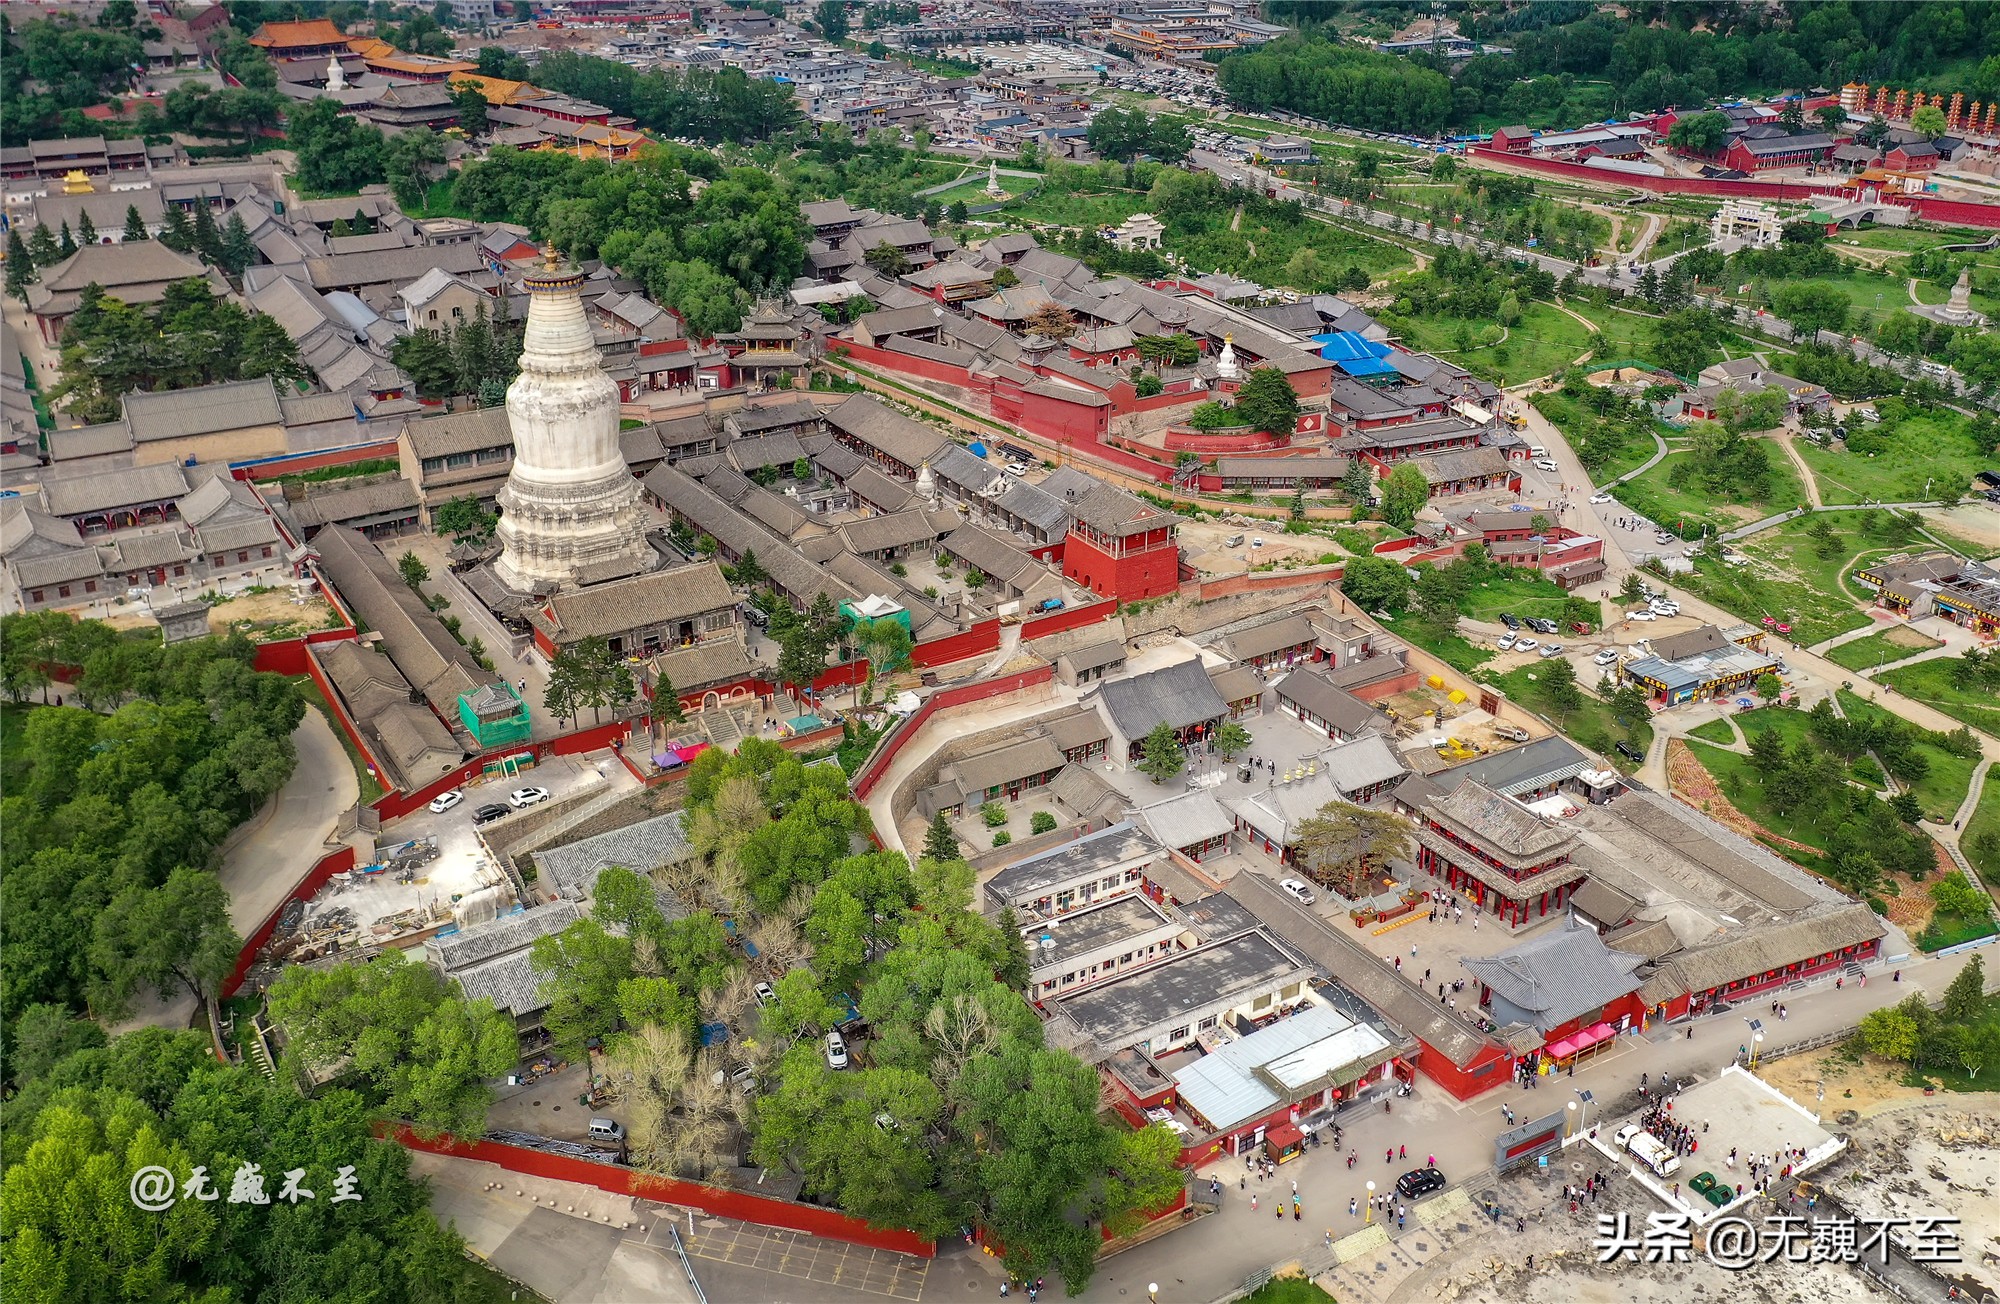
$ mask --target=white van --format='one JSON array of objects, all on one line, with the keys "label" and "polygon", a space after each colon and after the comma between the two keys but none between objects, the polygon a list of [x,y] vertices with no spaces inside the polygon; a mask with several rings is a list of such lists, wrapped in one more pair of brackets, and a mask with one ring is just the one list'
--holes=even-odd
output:
[{"label": "white van", "polygon": [[591,1118],[588,1127],[588,1138],[594,1141],[603,1141],[613,1143],[622,1143],[625,1138],[625,1130],[621,1124],[608,1117],[598,1116]]},{"label": "white van", "polygon": [[1680,1169],[1680,1158],[1661,1141],[1634,1125],[1628,1125],[1615,1134],[1618,1144],[1643,1163],[1657,1176],[1666,1178]]},{"label": "white van", "polygon": [[1544,458],[1547,456],[1545,448],[1538,444],[1530,444],[1529,449],[1530,455],[1535,458]]}]

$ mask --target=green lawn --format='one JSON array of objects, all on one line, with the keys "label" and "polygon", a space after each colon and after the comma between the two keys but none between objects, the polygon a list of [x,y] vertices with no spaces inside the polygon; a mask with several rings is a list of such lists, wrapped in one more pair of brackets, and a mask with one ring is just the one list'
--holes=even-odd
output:
[{"label": "green lawn", "polygon": [[1588,349],[1588,333],[1582,324],[1545,302],[1526,304],[1520,320],[1497,343],[1476,343],[1493,322],[1443,317],[1397,318],[1401,340],[1413,350],[1434,353],[1501,384],[1511,386],[1565,369],[1574,359]]},{"label": "green lawn", "polygon": [[348,758],[356,776],[362,801],[369,801],[387,789],[370,773],[367,759],[359,750],[339,723],[324,695],[310,676],[297,676],[291,681],[297,688],[303,701],[326,717],[327,722]]},{"label": "green lawn", "polygon": [[1649,720],[1638,721],[1629,726],[1614,717],[1608,705],[1586,691],[1581,705],[1565,714],[1559,711],[1548,701],[1540,670],[1545,663],[1537,662],[1515,668],[1503,674],[1481,674],[1481,679],[1502,689],[1508,698],[1553,720],[1563,732],[1626,770],[1636,768],[1612,749],[1615,742],[1627,741],[1643,754],[1652,745],[1653,729]]},{"label": "green lawn", "polygon": [[1688,731],[1689,736],[1725,746],[1732,746],[1737,740],[1728,721],[1723,718],[1706,722]]},{"label": "green lawn", "polygon": [[1968,491],[1974,473],[1993,463],[1980,450],[1965,417],[1950,411],[1917,414],[1898,422],[1882,441],[1885,447],[1871,455],[1819,447],[1803,439],[1793,445],[1816,477],[1824,503],[1832,504],[1857,503],[1866,500],[1889,502],[1929,501],[1951,491]]},{"label": "green lawn", "polygon": [[[1922,804],[1928,817],[1948,823],[1965,797],[1977,758],[1959,757],[1931,743],[1918,741],[1912,750],[1923,756],[1929,767],[1925,777],[1909,786]],[[1843,689],[1838,696],[1841,709],[1848,718],[1860,720],[1894,721],[1900,719],[1887,710]]]},{"label": "green lawn", "polygon": [[1987,733],[2000,736],[2000,706],[1991,693],[1977,688],[1961,689],[1951,681],[1956,658],[1940,658],[1885,672],[1878,681],[1917,701],[1933,706],[1952,718]]},{"label": "green lawn", "polygon": [[1396,634],[1435,656],[1460,672],[1469,675],[1496,654],[1490,649],[1478,647],[1456,633],[1435,638],[1427,631],[1423,622],[1406,616],[1393,616],[1383,623]]},{"label": "green lawn", "polygon": [[1619,500],[1665,528],[1691,540],[1701,537],[1704,522],[1717,530],[1734,528],[1803,505],[1807,500],[1796,470],[1776,447],[1769,449],[1769,476],[1767,492],[1759,499],[1724,500],[1698,487],[1679,488],[1670,481],[1676,469],[1690,454],[1677,450],[1648,471],[1619,487]]},{"label": "green lawn", "polygon": [[[1886,276],[1872,274],[1855,265],[1853,270],[1830,276],[1808,278],[1811,284],[1834,288],[1846,295],[1852,306],[1848,327],[1851,333],[1868,333],[1865,329],[1877,319],[1903,310],[1909,302],[1904,278],[1894,272]],[[1790,278],[1761,278],[1753,283],[1771,292],[1791,282]],[[1723,296],[1756,308],[1753,296],[1732,294]]]},{"label": "green lawn", "polygon": [[1335,1297],[1304,1277],[1276,1277],[1244,1298],[1243,1304],[1336,1304]]},{"label": "green lawn", "polygon": [[1978,801],[1961,834],[1960,849],[1978,871],[1984,881],[1990,884],[2000,877],[2000,777],[1989,770]]},{"label": "green lawn", "polygon": [[1757,762],[1747,755],[1696,742],[1689,745],[1693,755],[1707,769],[1730,802],[1748,818],[1772,834],[1824,851],[1824,842],[1832,827],[1819,825],[1816,819],[1802,815],[1781,814],[1767,801]]},{"label": "green lawn", "polygon": [[1503,611],[1523,618],[1535,616],[1566,623],[1584,615],[1573,603],[1589,609],[1592,623],[1601,622],[1601,611],[1597,603],[1575,598],[1550,581],[1538,575],[1508,572],[1476,584],[1461,602],[1461,614],[1476,620],[1495,621]]},{"label": "green lawn", "polygon": [[1843,231],[1828,238],[1828,244],[1837,248],[1843,246],[1903,252],[1916,252],[1943,244],[1975,243],[1985,239],[1988,233],[1962,229],[1933,230],[1909,228],[1870,227],[1860,231]]},{"label": "green lawn", "polygon": [[[1836,646],[1823,654],[1827,659],[1844,668],[1861,673],[1873,672],[1879,665],[1895,662],[1941,644],[1910,629],[1896,627],[1894,641],[1886,630]],[[1913,640],[1923,640],[1913,646]]]},{"label": "green lawn", "polygon": [[1832,559],[1818,556],[1818,543],[1806,530],[1816,517],[1795,518],[1742,541],[1737,547],[1754,560],[1747,566],[1725,566],[1717,559],[1700,558],[1696,574],[1681,579],[1692,590],[1754,624],[1767,617],[1792,626],[1791,641],[1809,645],[1870,624],[1858,604],[1863,597],[1844,588],[1840,578],[1862,561],[1887,551],[1852,513],[1827,514],[1839,547]]}]

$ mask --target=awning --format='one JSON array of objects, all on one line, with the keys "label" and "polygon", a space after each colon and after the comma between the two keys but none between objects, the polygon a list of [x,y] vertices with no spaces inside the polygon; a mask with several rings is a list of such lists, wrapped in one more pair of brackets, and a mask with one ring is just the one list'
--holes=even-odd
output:
[{"label": "awning", "polygon": [[1545,1053],[1550,1056],[1559,1059],[1567,1058],[1577,1053],[1580,1048],[1574,1040],[1569,1037],[1545,1046]]},{"label": "awning", "polygon": [[1292,1124],[1286,1123],[1268,1129],[1265,1135],[1265,1144],[1277,1152],[1302,1144],[1304,1135],[1300,1128]]},{"label": "awning", "polygon": [[1593,1042],[1608,1040],[1616,1035],[1616,1030],[1607,1022],[1600,1022],[1588,1030]]}]

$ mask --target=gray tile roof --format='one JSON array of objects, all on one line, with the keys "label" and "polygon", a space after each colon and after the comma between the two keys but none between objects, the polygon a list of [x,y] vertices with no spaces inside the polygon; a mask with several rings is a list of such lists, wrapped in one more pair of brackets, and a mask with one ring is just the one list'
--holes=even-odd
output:
[{"label": "gray tile roof", "polygon": [[1430,776],[1439,787],[1449,789],[1466,780],[1472,780],[1504,796],[1512,796],[1544,787],[1596,766],[1592,758],[1562,737],[1554,735],[1474,759]]},{"label": "gray tile roof", "polygon": [[[617,866],[646,877],[656,869],[688,858],[693,852],[683,830],[681,811],[675,811],[564,845],[544,849],[533,853],[536,866],[545,883],[568,901],[588,900],[603,869]],[[676,902],[671,913],[676,917],[682,912]]]},{"label": "gray tile roof", "polygon": [[1122,536],[1174,525],[1180,518],[1126,491],[1107,484],[1095,483],[1090,492],[1080,495],[1070,506],[1077,520],[1106,535]]},{"label": "gray tile roof", "polygon": [[1303,614],[1289,613],[1229,636],[1223,643],[1230,656],[1246,661],[1299,646],[1317,644],[1317,635],[1310,622]]},{"label": "gray tile roof", "polygon": [[736,599],[716,562],[704,562],[552,596],[546,603],[554,618],[545,618],[549,629],[562,642],[615,634],[663,622],[692,618],[733,607]]},{"label": "gray tile roof", "polygon": [[312,541],[321,556],[321,569],[350,608],[373,630],[381,634],[383,644],[399,670],[442,715],[455,712],[458,695],[496,681],[446,629],[439,618],[403,580],[382,550],[352,529],[328,525]]},{"label": "gray tile roof", "polygon": [[282,414],[274,387],[268,376],[248,380],[175,391],[135,392],[123,398],[124,413],[135,439],[140,442],[185,437],[282,423]]},{"label": "gray tile roof", "polygon": [[1193,659],[1124,679],[1105,681],[1097,690],[1117,727],[1126,738],[1137,742],[1161,722],[1180,729],[1226,716],[1229,707],[1215,689],[1199,658]]},{"label": "gray tile roof", "polygon": [[826,417],[829,427],[865,444],[908,466],[915,467],[932,458],[948,441],[935,430],[896,411],[872,395],[861,394],[853,396],[827,412]]},{"label": "gray tile roof", "polygon": [[73,516],[157,501],[177,501],[189,492],[189,484],[180,467],[170,463],[159,463],[126,469],[47,477],[42,483],[43,502],[53,516]]},{"label": "gray tile roof", "polygon": [[1230,815],[1208,790],[1198,790],[1134,809],[1132,819],[1145,828],[1164,846],[1176,849],[1187,847],[1229,834],[1235,826]]},{"label": "gray tile roof", "polygon": [[1288,701],[1348,736],[1388,726],[1388,720],[1378,709],[1331,682],[1319,669],[1303,667],[1292,671],[1274,685],[1280,701]]},{"label": "gray tile roof", "polygon": [[407,421],[404,429],[418,458],[432,458],[502,446],[512,446],[512,435],[505,406],[496,406],[472,411]]},{"label": "gray tile roof", "polygon": [[1571,921],[1555,931],[1527,939],[1507,951],[1491,957],[1466,957],[1460,961],[1469,973],[1507,1003],[1533,1015],[1536,1028],[1545,1033],[1582,1014],[1591,1013],[1641,986],[1634,974],[1645,958],[1607,948],[1592,927]]}]

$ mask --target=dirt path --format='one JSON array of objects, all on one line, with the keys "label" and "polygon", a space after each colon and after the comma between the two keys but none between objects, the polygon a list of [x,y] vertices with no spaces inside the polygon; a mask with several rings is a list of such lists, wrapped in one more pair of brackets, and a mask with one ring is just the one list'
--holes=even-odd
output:
[{"label": "dirt path", "polygon": [[1794,437],[1788,433],[1774,433],[1770,439],[1779,445],[1800,475],[1811,506],[1816,510],[1824,505],[1818,484],[1812,471],[1794,446]]}]

